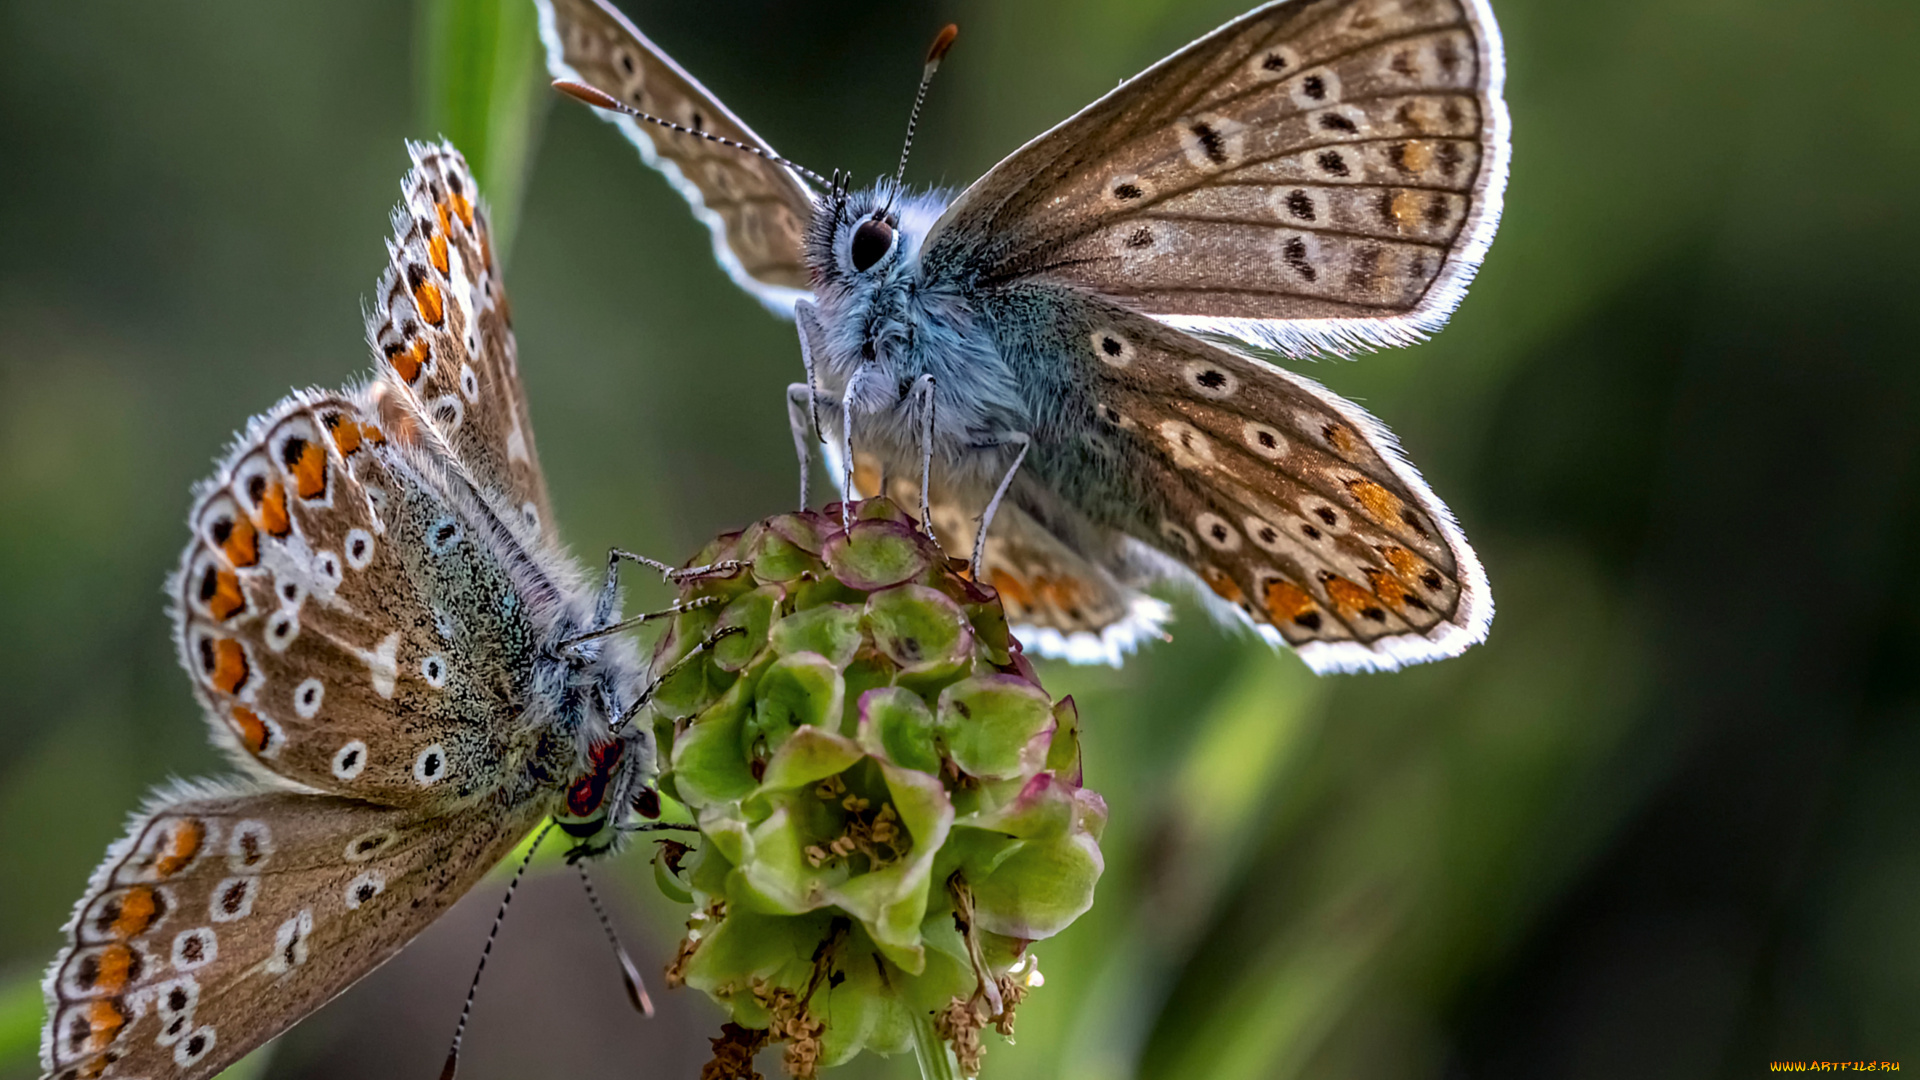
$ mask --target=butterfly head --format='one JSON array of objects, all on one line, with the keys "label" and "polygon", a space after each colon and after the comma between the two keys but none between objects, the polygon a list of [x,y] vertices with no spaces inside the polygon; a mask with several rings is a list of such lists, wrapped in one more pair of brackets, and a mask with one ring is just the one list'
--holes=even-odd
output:
[{"label": "butterfly head", "polygon": [[657,789],[653,786],[654,758],[651,735],[641,726],[631,724],[627,729],[588,749],[585,768],[566,789],[563,806],[553,814],[557,825],[591,854],[617,846],[621,833],[620,827],[631,814],[650,819],[659,817],[662,807]]},{"label": "butterfly head", "polygon": [[917,264],[920,243],[949,200],[946,192],[907,194],[887,179],[864,191],[837,191],[819,207],[808,237],[807,254],[815,288],[822,292],[871,290],[910,275]]}]

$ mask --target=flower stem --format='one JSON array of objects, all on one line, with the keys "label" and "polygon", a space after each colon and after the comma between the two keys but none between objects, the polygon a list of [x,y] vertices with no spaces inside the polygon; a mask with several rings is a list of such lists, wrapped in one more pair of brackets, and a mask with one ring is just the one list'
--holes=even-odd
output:
[{"label": "flower stem", "polygon": [[913,1028],[915,1056],[920,1068],[921,1080],[961,1080],[957,1062],[950,1049],[936,1032],[930,1015],[922,1014],[915,1017]]}]

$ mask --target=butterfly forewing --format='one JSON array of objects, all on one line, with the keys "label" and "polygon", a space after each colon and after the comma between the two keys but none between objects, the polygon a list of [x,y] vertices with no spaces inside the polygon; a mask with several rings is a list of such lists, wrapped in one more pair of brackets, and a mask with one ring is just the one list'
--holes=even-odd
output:
[{"label": "butterfly forewing", "polygon": [[486,602],[487,589],[512,596],[510,577],[487,546],[476,542],[474,517],[436,487],[420,455],[387,436],[364,395],[295,395],[257,421],[204,491],[194,511],[194,534],[175,585],[178,645],[219,738],[249,764],[306,785],[394,805],[448,805],[470,797],[515,764],[502,744],[507,727],[498,710],[523,674],[525,657],[472,647],[477,642],[526,640],[532,632],[524,609]]},{"label": "butterfly forewing", "polygon": [[450,148],[410,143],[414,166],[403,185],[403,200],[394,212],[389,264],[376,290],[368,328],[388,380],[408,397],[409,411],[432,424],[457,460],[487,495],[498,500],[501,517],[527,529],[529,541],[554,538],[545,481],[538,463],[502,278],[495,260],[488,216],[466,163]]},{"label": "butterfly forewing", "polygon": [[1385,668],[1456,653],[1483,638],[1491,612],[1482,571],[1446,509],[1402,458],[1386,431],[1363,411],[1304,378],[1218,348],[1111,303],[1084,302],[1084,344],[1074,359],[1090,383],[1092,421],[1080,447],[1061,448],[1061,457],[1084,454],[1125,463],[1113,473],[1129,477],[1127,531],[1183,563],[1225,601],[1256,624],[1271,628],[1317,670]]},{"label": "butterfly forewing", "polygon": [[386,960],[468,889],[530,828],[541,811],[527,805],[510,814],[490,805],[444,818],[345,799],[296,793],[183,788],[160,796],[111,850],[76,909],[65,948],[46,978],[49,1023],[43,1064],[56,1079],[108,1076],[187,1080],[210,1076],[334,996]]},{"label": "butterfly forewing", "polygon": [[1223,331],[1292,352],[1405,343],[1437,328],[1457,303],[1497,223],[1505,176],[1507,138],[1497,29],[1481,0],[1282,0],[1251,13],[1190,45],[1008,158],[953,203],[928,241],[929,266],[965,266],[988,282],[1039,277],[1071,282],[1178,324]]},{"label": "butterfly forewing", "polygon": [[[789,311],[810,286],[802,241],[812,210],[812,198],[799,178],[783,165],[690,135],[603,110],[602,116],[620,127],[648,163],[665,174],[713,233],[716,256],[736,281],[776,310]],[[633,107],[695,130],[727,138],[771,152],[771,148],[604,0],[537,0],[550,71],[555,78],[585,83]]]}]

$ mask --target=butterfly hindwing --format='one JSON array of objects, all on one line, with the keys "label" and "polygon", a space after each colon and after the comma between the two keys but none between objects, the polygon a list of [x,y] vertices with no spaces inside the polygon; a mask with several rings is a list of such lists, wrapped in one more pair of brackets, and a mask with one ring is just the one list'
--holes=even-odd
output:
[{"label": "butterfly hindwing", "polygon": [[[1150,568],[1138,565],[1136,542],[1124,536],[1108,536],[1105,547],[1126,549],[1111,552],[1101,561],[1072,544],[1051,533],[1020,506],[1004,502],[990,525],[980,576],[998,592],[1016,635],[1035,653],[1081,662],[1117,663],[1144,637],[1157,634],[1170,615],[1169,605],[1141,591],[1155,576]],[[970,559],[978,516],[984,508],[982,493],[975,491],[970,498],[937,481],[928,501],[928,516],[945,551],[952,558]],[[890,474],[883,491],[901,507],[919,507],[919,486],[914,478]],[[872,455],[856,453],[855,486],[861,492],[880,492],[881,469]]]},{"label": "butterfly hindwing", "polygon": [[[621,129],[647,162],[667,177],[713,234],[715,254],[734,280],[775,310],[789,312],[810,287],[803,243],[814,200],[800,179],[785,166],[687,134],[676,132],[604,110],[601,115]],[[537,0],[550,73],[555,77],[587,84],[632,107],[682,125],[772,152],[770,147],[605,0]]]},{"label": "butterfly hindwing", "polygon": [[1483,0],[1281,0],[1258,9],[1189,45],[1016,152],[961,195],[929,234],[925,257],[932,271],[978,275],[989,282],[1039,277],[1075,284],[1179,325],[1221,331],[1295,354],[1409,343],[1438,328],[1458,303],[1497,225],[1505,180],[1508,141],[1499,32]]},{"label": "butterfly hindwing", "polygon": [[[1062,309],[1081,342],[1071,360],[1091,388],[1081,448],[1057,448],[1058,459],[1080,454],[1107,462],[1106,475],[1124,478],[1125,530],[1183,564],[1242,616],[1293,646],[1315,670],[1383,669],[1457,653],[1484,638],[1491,613],[1484,574],[1450,514],[1400,454],[1390,434],[1362,410],[1305,378],[1213,345],[1107,301],[1073,298]],[[1104,471],[1097,463],[1074,465],[1090,475]]]},{"label": "butterfly hindwing", "polygon": [[325,795],[209,787],[180,787],[158,796],[109,851],[67,926],[68,940],[44,983],[49,1018],[42,1064],[54,1078],[141,1077],[150,1080],[198,1080],[219,1070],[306,1015],[385,961],[473,885],[532,826],[540,811],[528,806],[509,813],[489,804],[449,816],[428,816]]}]

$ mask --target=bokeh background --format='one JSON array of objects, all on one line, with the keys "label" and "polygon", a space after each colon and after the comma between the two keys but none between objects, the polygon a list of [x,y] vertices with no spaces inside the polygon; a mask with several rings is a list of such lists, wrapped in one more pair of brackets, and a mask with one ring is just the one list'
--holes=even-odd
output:
[{"label": "bokeh background", "polygon": [[[1914,335],[1920,242],[1920,7],[1909,0],[1495,0],[1507,40],[1516,149],[1507,216],[1483,273],[1449,330],[1428,345],[1310,369],[1393,426],[1483,553],[1500,607],[1490,642],[1460,659],[1392,675],[1313,679],[1298,662],[1184,613],[1173,637],[1120,670],[1045,669],[1086,717],[1088,778],[1113,804],[1096,909],[1039,952],[1048,981],[1021,1012],[1018,1044],[990,1046],[989,1078],[1750,1077],[1780,1059],[1920,1061],[1920,367]],[[429,44],[449,2],[9,1],[0,4],[0,984],[0,1077],[32,1076],[42,968],[88,872],[150,784],[221,769],[172,655],[159,588],[183,540],[187,490],[231,432],[293,385],[338,385],[367,367],[358,305],[374,285],[408,138],[460,125],[433,88],[448,69]],[[501,192],[525,182],[508,276],[539,439],[565,533],[580,553],[619,545],[679,560],[707,536],[787,505],[794,481],[780,388],[799,374],[793,335],[725,280],[681,203],[611,130],[567,102],[531,109],[526,171],[496,170]],[[928,36],[949,18],[964,32],[931,97],[910,177],[956,185],[1163,53],[1236,14],[1245,0],[624,0],[635,20],[783,151],[818,169],[889,170]],[[508,923],[467,1044],[466,1077],[694,1077],[719,1014],[687,990],[649,1025],[627,1012],[612,962],[569,875],[538,876]],[[501,884],[495,879],[403,955],[248,1066],[274,1077],[434,1076]],[[656,972],[679,922],[637,856],[604,872],[624,931]],[[866,1059],[843,1076],[912,1076],[911,1059]]]}]

